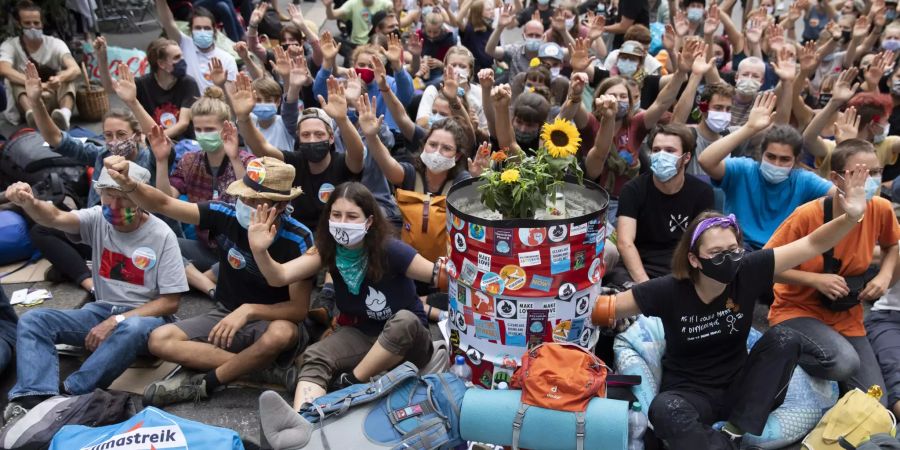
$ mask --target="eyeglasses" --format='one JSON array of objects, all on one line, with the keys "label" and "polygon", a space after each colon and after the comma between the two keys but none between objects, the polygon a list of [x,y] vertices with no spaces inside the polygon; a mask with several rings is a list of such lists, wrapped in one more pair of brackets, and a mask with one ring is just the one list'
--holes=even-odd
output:
[{"label": "eyeglasses", "polygon": [[739,248],[729,251],[724,251],[716,254],[707,259],[714,265],[720,265],[724,262],[726,258],[733,262],[736,262],[741,260],[745,253],[745,250],[743,248]]}]

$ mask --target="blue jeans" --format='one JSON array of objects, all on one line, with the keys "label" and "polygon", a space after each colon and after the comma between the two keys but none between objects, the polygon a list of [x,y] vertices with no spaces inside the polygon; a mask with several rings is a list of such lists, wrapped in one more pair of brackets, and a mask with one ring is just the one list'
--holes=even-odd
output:
[{"label": "blue jeans", "polygon": [[224,30],[229,39],[236,42],[243,39],[244,31],[237,18],[233,3],[229,0],[195,0],[193,5],[205,8],[212,12],[216,19],[223,24]]},{"label": "blue jeans", "polygon": [[[65,344],[82,347],[86,337],[93,327],[112,316],[124,313],[133,308],[92,301],[78,310],[64,310],[42,309],[28,312],[19,319],[17,334],[17,382],[9,393],[9,400],[24,396],[43,395],[57,395],[59,391],[59,363],[54,344]],[[96,388],[105,388],[127,369],[140,354],[148,354],[147,341],[152,330],[166,323],[166,319],[157,317],[130,317],[117,325],[113,331],[85,361],[78,370],[70,375],[64,382],[64,391],[76,395],[90,393]]]}]

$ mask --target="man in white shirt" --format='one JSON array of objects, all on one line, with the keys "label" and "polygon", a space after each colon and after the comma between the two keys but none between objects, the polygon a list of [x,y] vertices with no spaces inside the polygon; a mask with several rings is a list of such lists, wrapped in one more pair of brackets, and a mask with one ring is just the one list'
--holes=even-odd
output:
[{"label": "man in white shirt", "polygon": [[210,59],[216,58],[221,62],[225,72],[227,90],[229,91],[237,73],[237,65],[235,59],[228,53],[215,45],[216,34],[215,25],[216,19],[209,10],[201,7],[195,7],[189,20],[190,28],[190,36],[183,34],[176,25],[175,20],[166,0],[156,0],[156,6],[158,17],[167,37],[179,43],[183,54],[183,58],[187,64],[187,74],[193,77],[197,82],[200,94],[204,93],[207,88],[215,85],[211,77]]}]

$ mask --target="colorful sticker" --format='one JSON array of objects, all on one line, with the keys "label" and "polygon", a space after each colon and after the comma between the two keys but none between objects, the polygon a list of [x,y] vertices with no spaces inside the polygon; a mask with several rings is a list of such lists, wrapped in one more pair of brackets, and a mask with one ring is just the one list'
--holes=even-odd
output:
[{"label": "colorful sticker", "polygon": [[227,255],[227,259],[229,264],[233,269],[238,270],[243,269],[246,265],[246,260],[244,256],[238,249],[233,247],[228,251]]},{"label": "colorful sticker", "polygon": [[326,203],[335,189],[334,185],[327,183],[323,183],[320,188],[318,192],[318,198],[322,203]]},{"label": "colorful sticker", "polygon": [[455,233],[454,236],[454,247],[458,252],[462,253],[466,252],[467,248],[465,237],[462,233]]},{"label": "colorful sticker", "polygon": [[494,315],[494,303],[491,297],[480,291],[476,290],[472,292],[474,292],[473,304],[473,312],[484,315]]},{"label": "colorful sticker", "polygon": [[456,329],[464,333],[466,332],[467,326],[465,321],[465,317],[463,313],[458,311],[454,316],[452,322]]},{"label": "colorful sticker", "polygon": [[582,331],[584,330],[585,320],[583,317],[578,319],[574,319],[571,324],[571,329],[570,329],[567,337],[567,341],[572,342],[578,342],[580,339]]},{"label": "colorful sticker", "polygon": [[550,241],[558,243],[564,241],[568,234],[568,226],[564,225],[554,225],[556,226],[551,226],[548,233]]},{"label": "colorful sticker", "polygon": [[465,222],[459,217],[454,215],[452,218],[452,224],[453,228],[457,230],[461,230],[465,226]]},{"label": "colorful sticker", "polygon": [[177,124],[178,119],[176,115],[168,111],[166,111],[159,115],[159,122],[160,126],[164,129],[168,129]]},{"label": "colorful sticker", "polygon": [[519,261],[519,266],[526,267],[537,266],[541,264],[540,251],[537,250],[529,252],[523,252],[519,253],[518,257]]},{"label": "colorful sticker", "polygon": [[468,294],[470,290],[463,285],[458,285],[457,290],[457,297],[456,297],[458,305],[470,306],[470,303],[468,299],[469,295]]},{"label": "colorful sticker", "polygon": [[484,339],[490,341],[495,341],[499,342],[501,340],[500,335],[500,329],[499,325],[496,321],[488,319],[487,320],[481,319],[475,319],[475,337],[479,339]]},{"label": "colorful sticker", "polygon": [[583,223],[578,225],[572,224],[571,226],[570,235],[573,236],[581,235],[586,233],[587,231],[588,225],[587,223]]},{"label": "colorful sticker", "polygon": [[518,312],[517,310],[518,317],[526,318],[530,310],[541,310],[546,312],[548,319],[552,319],[556,317],[556,311],[557,301],[543,301],[539,300],[531,301],[521,299],[517,301]]},{"label": "colorful sticker", "polygon": [[578,270],[584,268],[586,263],[586,255],[584,249],[579,251],[575,252],[574,259],[573,270]]},{"label": "colorful sticker", "polygon": [[557,274],[569,271],[571,266],[570,251],[570,245],[568,244],[563,245],[550,248],[551,266],[551,274]]},{"label": "colorful sticker", "polygon": [[530,285],[531,289],[539,290],[545,292],[549,292],[552,286],[553,280],[552,278],[538,275],[533,275]]},{"label": "colorful sticker", "polygon": [[139,269],[144,271],[152,269],[155,265],[157,261],[157,256],[154,250],[148,247],[139,247],[134,252],[132,256],[132,264]]},{"label": "colorful sticker", "polygon": [[248,177],[253,181],[259,184],[263,183],[266,177],[266,169],[264,165],[260,159],[255,159],[250,161],[247,165],[245,170]]},{"label": "colorful sticker", "polygon": [[595,258],[592,262],[588,272],[588,278],[592,284],[599,283],[602,278],[602,258]]},{"label": "colorful sticker", "polygon": [[456,278],[457,276],[457,269],[455,265],[452,260],[448,259],[445,267],[446,269],[447,274],[452,278]]},{"label": "colorful sticker", "polygon": [[509,320],[504,321],[505,331],[505,344],[514,347],[526,347],[526,335],[525,331],[526,327],[526,320]]},{"label": "colorful sticker", "polygon": [[576,289],[574,284],[568,282],[563,284],[562,284],[558,290],[558,297],[560,300],[567,301],[572,298],[572,296],[576,293]]},{"label": "colorful sticker", "polygon": [[469,223],[469,230],[468,234],[471,239],[481,242],[486,242],[486,230],[484,226],[477,224],[473,223]]},{"label": "colorful sticker", "polygon": [[512,246],[513,232],[509,229],[494,229],[493,232],[495,253],[502,256],[511,256],[512,252]]},{"label": "colorful sticker", "polygon": [[477,265],[479,270],[485,272],[489,272],[491,269],[491,255],[487,253],[478,252],[477,261]]},{"label": "colorful sticker", "polygon": [[544,342],[544,336],[548,323],[548,310],[529,310],[527,314],[526,327],[526,339],[528,348],[533,348]]},{"label": "colorful sticker", "polygon": [[576,299],[575,304],[575,311],[577,316],[581,316],[587,313],[589,308],[590,300],[589,296],[590,295],[586,294]]},{"label": "colorful sticker", "polygon": [[464,321],[467,326],[471,326],[474,325],[474,313],[473,309],[468,307],[464,307],[463,312],[464,317]]},{"label": "colorful sticker", "polygon": [[516,317],[517,309],[515,301],[511,299],[502,298],[496,300],[496,315],[501,318],[508,319],[513,319]]},{"label": "colorful sticker", "polygon": [[509,384],[512,377],[513,370],[502,368],[495,365],[493,378],[491,386],[492,389],[497,389],[497,386],[502,382]]},{"label": "colorful sticker", "polygon": [[460,281],[472,287],[478,274],[477,266],[467,259],[464,258],[462,267],[459,278],[459,282]]},{"label": "colorful sticker", "polygon": [[492,272],[487,272],[482,277],[480,285],[481,290],[493,296],[501,295],[505,288],[505,281],[499,274]]},{"label": "colorful sticker", "polygon": [[471,363],[476,366],[480,365],[483,359],[483,353],[473,347],[471,347],[466,351],[466,355]]},{"label": "colorful sticker", "polygon": [[513,265],[506,265],[500,271],[500,277],[505,281],[505,288],[514,291],[518,290],[525,286],[526,278],[526,273],[521,267]]},{"label": "colorful sticker", "polygon": [[553,338],[554,342],[562,343],[567,341],[569,332],[570,332],[572,325],[572,320],[564,320],[558,322],[553,329]]},{"label": "colorful sticker", "polygon": [[544,241],[546,237],[546,232],[544,228],[521,228],[519,231],[519,238],[523,245],[533,247],[541,245]]}]

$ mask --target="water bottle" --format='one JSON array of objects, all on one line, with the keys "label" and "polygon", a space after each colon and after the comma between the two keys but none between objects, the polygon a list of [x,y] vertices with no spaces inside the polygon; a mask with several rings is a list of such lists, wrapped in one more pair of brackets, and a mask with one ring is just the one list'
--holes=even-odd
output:
[{"label": "water bottle", "polygon": [[648,419],[642,412],[640,402],[634,402],[630,411],[629,412],[629,441],[628,450],[644,450],[644,444],[643,437],[648,425]]},{"label": "water bottle", "polygon": [[471,383],[472,377],[472,373],[471,368],[468,367],[465,361],[465,356],[459,355],[455,357],[455,362],[453,366],[450,371],[453,374],[457,376],[468,384]]}]

